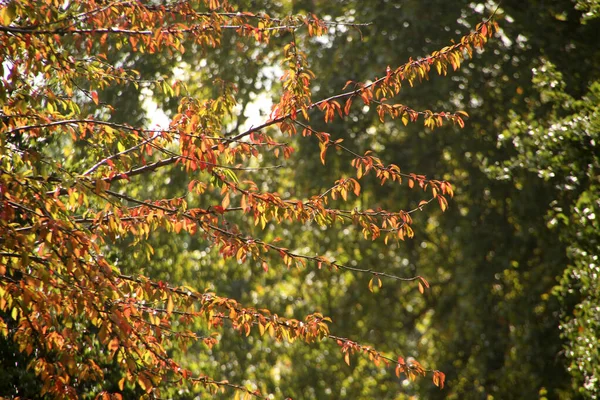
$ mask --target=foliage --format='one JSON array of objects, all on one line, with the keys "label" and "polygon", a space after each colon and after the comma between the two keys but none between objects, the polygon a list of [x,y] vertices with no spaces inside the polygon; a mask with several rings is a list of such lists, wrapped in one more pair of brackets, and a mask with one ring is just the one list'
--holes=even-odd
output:
[{"label": "foliage", "polygon": [[[394,340],[407,344],[412,352],[448,373],[447,390],[439,392],[422,385],[417,392],[424,398],[579,398],[584,381],[570,377],[568,354],[569,340],[559,328],[559,314],[568,317],[579,300],[591,294],[577,291],[580,283],[564,289],[572,293],[563,301],[554,287],[572,261],[568,256],[571,241],[562,236],[565,227],[548,225],[555,206],[560,203],[568,219],[579,189],[569,190],[537,170],[570,168],[573,160],[589,160],[595,145],[576,139],[568,147],[569,157],[557,156],[566,143],[545,147],[545,152],[538,152],[539,141],[528,140],[531,124],[542,131],[572,111],[561,107],[557,115],[537,84],[532,85],[532,70],[549,61],[563,74],[564,92],[576,100],[589,95],[589,85],[598,78],[597,20],[581,23],[581,15],[570,2],[534,2],[503,1],[496,15],[501,26],[500,39],[489,43],[484,53],[473,55],[476,61],[466,64],[449,79],[436,79],[434,84],[403,91],[402,101],[418,109],[435,104],[436,109],[469,108],[470,119],[464,131],[445,126],[430,133],[410,124],[404,128],[365,117],[364,110],[354,110],[354,121],[335,121],[325,129],[343,139],[346,147],[379,149],[386,158],[410,168],[415,167],[429,175],[444,171],[444,178],[456,183],[455,196],[448,212],[441,216],[431,212],[426,219],[415,219],[416,241],[394,252],[395,263],[430,278],[432,289],[423,302],[410,302],[404,294],[383,290],[379,302],[364,301],[364,327],[348,327],[363,335],[372,335],[378,341],[379,332],[394,326]],[[356,10],[358,18],[378,22],[363,32],[362,40],[332,34],[331,43],[309,49],[317,57],[314,66],[323,82],[319,85],[324,94],[346,81],[339,73],[340,62],[349,77],[372,73],[372,60],[393,64],[415,52],[433,52],[453,29],[465,31],[477,24],[477,13],[490,13],[496,5],[468,2],[345,2],[303,2],[303,7],[312,12],[334,14]],[[363,183],[362,193],[381,204],[406,204],[407,194]],[[304,169],[316,164],[310,145],[302,144],[303,162],[296,181],[314,183],[318,175],[314,169],[308,178],[301,179]],[[384,250],[375,243],[366,250],[360,248],[364,263],[375,263]],[[594,229],[588,224],[585,229],[580,225],[570,225],[592,242]],[[580,343],[594,343],[594,336],[572,334]],[[387,395],[373,389],[363,397],[382,398]],[[401,317],[381,321],[382,308],[388,315]],[[407,311],[399,312],[396,303],[406,304]],[[588,304],[598,304],[592,295]],[[578,169],[577,176],[589,175]]]},{"label": "foliage", "polygon": [[600,139],[600,121],[599,116],[600,84],[597,80],[591,84],[588,93],[579,100],[574,99],[565,90],[566,86],[561,74],[551,62],[543,59],[543,64],[534,71],[533,83],[540,93],[540,100],[551,107],[548,118],[540,121],[533,113],[522,119],[517,117],[501,137],[501,143],[510,141],[518,153],[504,164],[505,169],[525,168],[534,172],[557,187],[560,194],[551,202],[546,218],[549,229],[557,231],[566,248],[570,261],[555,292],[565,305],[561,327],[564,336],[567,340],[566,355],[570,361],[569,369],[574,377],[577,391],[592,399],[599,396],[600,360],[596,344],[600,331],[600,322],[595,310],[600,302],[597,274],[598,270],[598,257],[597,250],[600,246],[599,226],[597,216],[600,211],[600,202],[595,194],[599,192],[600,160],[597,150],[597,144]]},{"label": "foliage", "polygon": [[[598,398],[600,394],[597,345],[600,328],[595,310],[600,303],[597,274],[597,259],[600,246],[597,216],[600,209],[597,197],[600,162],[597,149],[600,138],[598,124],[599,77],[597,68],[589,70],[587,66],[575,66],[564,62],[564,57],[552,54],[552,45],[546,44],[541,55],[534,59],[532,85],[534,95],[526,108],[510,113],[510,119],[498,141],[499,148],[511,149],[511,157],[490,170],[497,179],[506,179],[506,175],[514,176],[525,170],[530,171],[552,188],[552,194],[544,205],[546,229],[558,237],[567,259],[559,276],[559,281],[552,293],[562,305],[560,329],[564,344],[565,363],[572,377],[572,397]],[[569,16],[568,24],[576,24],[571,34],[574,46],[587,55],[587,62],[597,66],[599,53],[589,45],[585,35],[575,40],[584,29],[598,29],[598,1],[580,1],[575,8],[584,12],[583,15],[574,15],[567,9],[556,16]],[[517,180],[517,184],[526,185],[525,181]],[[572,82],[573,77],[579,77],[579,82]]]},{"label": "foliage", "polygon": [[[243,396],[266,397],[271,389],[261,384],[234,383],[186,366],[181,352],[202,342],[206,356],[223,345],[229,329],[245,336],[260,335],[273,341],[314,343],[327,340],[337,344],[348,366],[353,354],[362,354],[376,367],[389,366],[412,380],[429,372],[435,385],[444,387],[445,374],[424,368],[416,359],[388,355],[348,337],[331,334],[332,319],[317,310],[299,318],[282,316],[261,306],[250,306],[210,289],[233,284],[231,276],[215,276],[216,281],[179,282],[155,277],[142,273],[161,261],[152,244],[158,237],[193,238],[236,269],[263,270],[278,277],[284,269],[315,269],[368,277],[362,288],[379,291],[385,279],[414,282],[422,294],[430,285],[423,276],[390,273],[383,267],[360,266],[322,254],[295,250],[276,234],[279,226],[315,226],[328,229],[354,225],[364,238],[389,244],[413,237],[413,215],[436,202],[444,212],[454,191],[449,182],[403,171],[396,164],[386,164],[368,149],[359,153],[309,122],[321,114],[326,124],[348,117],[358,105],[372,107],[383,124],[398,118],[404,125],[420,121],[431,130],[449,122],[463,127],[466,113],[422,111],[393,101],[405,84],[416,85],[434,72],[444,76],[480,49],[498,28],[488,19],[457,41],[427,56],[385,68],[369,81],[352,79],[341,92],[314,101],[310,83],[316,78],[300,40],[324,35],[333,29],[360,28],[360,24],[327,21],[312,14],[273,18],[267,14],[235,8],[218,0],[161,4],[121,1],[110,3],[12,0],[0,12],[1,63],[3,69],[1,127],[0,329],[9,349],[16,345],[41,383],[41,395],[70,398],[92,396],[121,398],[139,394],[155,396],[180,384],[215,393],[230,387]],[[167,70],[165,60],[180,59],[187,52],[209,53],[226,41],[240,44],[240,52],[249,48],[270,49],[282,70],[280,96],[269,117],[258,125],[244,129],[238,121],[236,87],[217,76],[197,90],[170,76],[144,76],[143,59],[161,58],[150,69]],[[334,162],[333,151],[341,152],[351,172],[338,173],[321,192],[280,193],[269,175],[279,168],[269,163],[292,157],[296,148],[284,138],[296,135],[316,143],[321,164]],[[143,85],[166,103],[178,104],[166,129],[144,128],[142,117],[120,112],[116,93],[135,93]],[[363,206],[360,196],[364,181],[385,185],[403,184],[422,198],[406,209]],[[174,195],[156,197],[155,185]]]}]

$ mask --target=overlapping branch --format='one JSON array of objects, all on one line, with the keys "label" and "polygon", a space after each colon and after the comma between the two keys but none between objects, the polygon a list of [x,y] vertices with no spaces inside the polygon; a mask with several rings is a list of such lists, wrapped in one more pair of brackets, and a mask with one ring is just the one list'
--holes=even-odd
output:
[{"label": "overlapping branch", "polygon": [[[6,104],[1,117],[3,152],[10,153],[0,172],[0,311],[11,314],[18,328],[9,334],[23,352],[34,355],[34,370],[44,378],[44,394],[74,398],[73,375],[84,381],[102,380],[103,372],[94,358],[79,355],[86,330],[75,332],[74,323],[94,331],[86,345],[101,347],[97,360],[117,360],[125,375],[118,386],[136,385],[149,394],[167,374],[217,390],[226,387],[260,398],[264,395],[240,385],[192,374],[168,356],[167,349],[174,342],[182,346],[198,338],[211,347],[217,340],[212,334],[201,338],[186,327],[196,320],[204,321],[212,332],[225,323],[246,336],[254,330],[279,340],[312,342],[325,339],[336,341],[348,363],[352,353],[365,353],[373,363],[395,365],[397,375],[406,374],[410,379],[427,372],[417,361],[389,357],[371,347],[329,332],[330,319],[316,312],[301,320],[279,317],[270,311],[243,306],[235,300],[143,277],[124,275],[102,255],[107,245],[131,233],[139,244],[160,226],[173,233],[186,232],[203,235],[226,258],[255,261],[268,270],[267,254],[278,256],[285,267],[307,265],[370,275],[369,289],[381,285],[381,278],[418,282],[421,291],[430,284],[421,276],[404,277],[385,271],[350,266],[320,255],[308,256],[267,240],[242,233],[239,227],[225,224],[228,213],[242,212],[253,216],[255,225],[265,228],[268,222],[299,221],[331,226],[337,220],[360,225],[366,238],[376,239],[382,232],[403,239],[412,235],[411,215],[437,199],[443,211],[453,187],[448,183],[402,172],[397,165],[387,165],[369,152],[359,155],[325,132],[316,132],[306,121],[319,111],[327,122],[349,115],[354,100],[376,104],[382,122],[386,115],[406,123],[423,118],[426,127],[434,128],[448,120],[462,127],[464,112],[417,111],[405,105],[389,103],[407,81],[410,85],[427,78],[432,69],[444,75],[485,44],[496,26],[488,19],[459,41],[417,61],[412,59],[369,82],[347,82],[355,88],[318,101],[312,101],[310,83],[314,76],[296,38],[299,27],[318,36],[337,24],[357,28],[365,24],[326,22],[312,15],[272,18],[265,14],[238,12],[216,0],[208,0],[200,12],[183,0],[166,6],[133,1],[66,3],[60,7],[57,2],[14,2],[16,14],[2,12],[0,51],[7,72],[2,79]],[[206,49],[220,45],[223,29],[266,45],[274,34],[289,33],[293,39],[282,50],[282,96],[267,121],[243,131],[223,133],[236,104],[234,87],[222,83],[220,96],[203,102],[185,96],[167,130],[142,129],[83,116],[79,104],[109,111],[110,104],[101,103],[101,90],[110,85],[139,83],[137,72],[109,64],[103,50],[127,47],[134,52],[184,52],[184,38]],[[235,165],[237,155],[257,160],[265,148],[288,157],[293,149],[270,138],[267,129],[277,127],[281,133],[295,134],[297,128],[319,140],[323,163],[327,148],[334,147],[352,155],[357,179],[341,177],[330,187],[308,199],[296,200],[259,190],[253,182],[238,183],[235,172],[279,167]],[[191,209],[183,198],[144,201],[110,187],[114,182],[127,180],[179,162],[190,176],[186,191],[202,196],[210,185],[199,180],[210,173],[212,189],[221,186],[220,204]],[[331,203],[361,195],[358,181],[371,171],[382,184],[390,180],[431,191],[431,196],[407,211],[335,208]],[[75,172],[45,158],[41,139],[52,134],[68,134],[74,141],[93,143],[100,155],[87,159],[88,165]],[[180,87],[161,82],[164,93],[172,97],[179,96]],[[434,384],[444,386],[444,374],[433,370]],[[8,337],[8,324],[0,318],[0,333]],[[87,89],[80,82],[97,85]],[[83,102],[73,92],[86,96]]]}]

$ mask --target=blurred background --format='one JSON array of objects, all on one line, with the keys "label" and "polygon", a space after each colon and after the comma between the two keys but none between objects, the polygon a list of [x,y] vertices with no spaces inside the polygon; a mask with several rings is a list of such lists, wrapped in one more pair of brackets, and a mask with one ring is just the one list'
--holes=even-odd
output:
[{"label": "blurred background", "polygon": [[[457,0],[402,1],[310,0],[273,2],[239,1],[238,9],[278,16],[312,13],[332,21],[371,23],[359,30],[345,26],[331,27],[327,35],[311,39],[304,30],[297,33],[298,46],[306,53],[314,78],[314,101],[340,92],[347,80],[367,81],[383,75],[387,66],[396,67],[449,45],[494,13],[501,31],[457,71],[403,88],[396,101],[417,110],[467,111],[470,116],[464,129],[449,125],[432,131],[418,123],[405,126],[399,120],[380,122],[374,108],[355,104],[348,118],[325,125],[317,112],[311,122],[357,153],[372,149],[385,164],[394,163],[406,171],[452,182],[456,194],[445,214],[433,207],[414,215],[415,238],[395,244],[364,240],[358,228],[322,229],[315,224],[269,226],[262,232],[242,215],[232,221],[270,240],[279,236],[286,247],[304,254],[326,254],[344,264],[385,271],[400,276],[424,275],[432,286],[422,296],[414,285],[383,280],[383,286],[371,294],[366,276],[315,269],[262,268],[260,264],[224,262],[210,243],[185,235],[158,234],[149,239],[157,254],[149,264],[125,246],[109,250],[111,259],[126,273],[143,273],[157,279],[214,291],[244,303],[296,318],[318,311],[332,318],[331,334],[352,338],[388,354],[416,358],[427,368],[447,373],[446,387],[440,391],[427,377],[413,382],[394,376],[393,367],[376,367],[367,359],[355,355],[348,367],[335,343],[279,343],[253,335],[245,338],[224,328],[219,344],[210,350],[198,342],[183,353],[172,350],[191,370],[237,383],[251,382],[277,398],[312,399],[593,399],[600,397],[600,278],[600,150],[600,1],[592,0],[474,2]],[[209,98],[217,77],[237,86],[238,115],[231,118],[230,131],[266,120],[272,103],[278,102],[281,51],[292,35],[273,38],[269,47],[225,33],[221,47],[212,50],[190,48],[176,60],[166,54],[110,53],[147,77],[175,76],[187,82],[192,97]],[[320,193],[341,176],[353,174],[349,156],[331,151],[325,167],[320,163],[318,143],[310,138],[286,138],[298,150],[278,169],[245,173],[263,188],[298,199]],[[141,87],[121,88],[100,93],[115,106],[112,121],[147,126],[163,123],[176,111],[177,100]],[[414,191],[364,178],[362,197],[351,206],[397,210],[414,208],[420,199]],[[152,182],[133,179],[128,188],[138,198],[180,196],[187,183],[184,171],[174,168],[157,171]],[[0,379],[5,385],[19,378],[24,392],[38,385],[30,372],[11,366]],[[165,398],[192,399],[203,394],[175,387]],[[262,159],[263,166],[281,164],[281,160]],[[104,366],[109,383],[111,379],[110,366]]]}]

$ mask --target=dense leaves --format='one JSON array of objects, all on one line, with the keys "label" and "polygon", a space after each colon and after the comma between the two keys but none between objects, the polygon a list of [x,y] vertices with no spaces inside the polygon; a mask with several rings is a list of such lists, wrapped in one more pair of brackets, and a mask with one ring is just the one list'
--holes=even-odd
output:
[{"label": "dense leaves", "polygon": [[[598,1],[548,2],[508,0],[500,5],[441,1],[309,1],[224,4],[220,2],[3,2],[0,7],[1,69],[1,273],[0,396],[100,396],[190,398],[210,392],[217,396],[296,398],[597,398],[599,391],[598,328],[598,103],[599,99]],[[484,22],[492,13],[500,25]],[[430,380],[410,381],[425,374]]]},{"label": "dense leaves", "polygon": [[[467,107],[470,118],[464,130],[439,128],[431,134],[410,124],[405,128],[362,119],[364,110],[355,110],[357,120],[329,128],[350,148],[383,149],[388,162],[402,164],[403,168],[419,165],[419,170],[431,176],[443,171],[445,178],[453,182],[456,194],[446,215],[430,214],[427,220],[415,220],[416,245],[401,248],[395,262],[430,278],[432,289],[426,303],[411,303],[406,315],[393,306],[404,298],[384,289],[380,303],[363,303],[368,311],[364,327],[349,328],[368,333],[371,326],[396,326],[396,332],[405,332],[408,326],[423,336],[398,333],[394,340],[408,342],[420,359],[435,359],[434,364],[448,374],[447,390],[438,392],[423,386],[419,392],[425,398],[570,398],[597,396],[597,368],[593,367],[597,332],[591,307],[597,307],[596,284],[597,230],[594,225],[595,206],[587,194],[582,196],[584,207],[578,207],[579,195],[595,188],[597,142],[595,136],[592,87],[598,78],[597,20],[592,19],[596,2],[579,2],[577,8],[570,2],[531,2],[503,1],[496,14],[501,28],[500,39],[488,44],[484,53],[474,55],[476,60],[452,74],[452,79],[435,79],[434,84],[403,91],[400,103],[423,110],[435,103],[438,110]],[[466,31],[479,23],[476,13],[490,14],[496,6],[466,2],[379,2],[302,3],[309,11],[336,13],[338,9],[357,10],[359,17],[378,22],[358,40],[335,34],[331,46],[315,47],[321,78],[336,82],[322,87],[327,91],[346,82],[346,77],[340,77],[335,63],[344,61],[350,76],[361,76],[371,70],[374,59],[391,64],[417,51],[426,54],[438,49],[452,30]],[[405,204],[405,194],[364,184],[361,190],[382,204]],[[388,321],[378,324],[382,306],[389,315],[399,315],[402,322]],[[382,248],[361,249],[363,257],[377,261]],[[560,327],[560,316],[571,323]],[[587,243],[583,252],[577,249],[580,242]],[[578,258],[578,268],[567,267]],[[363,54],[357,61],[350,54]]]},{"label": "dense leaves", "polygon": [[[376,115],[384,124],[388,117],[407,123],[420,121],[431,130],[449,122],[464,128],[465,111],[424,111],[391,101],[406,83],[414,87],[433,73],[445,75],[481,49],[498,28],[490,18],[476,25],[472,31],[422,58],[405,60],[392,66],[379,65],[379,74],[346,83],[351,88],[315,101],[311,84],[320,72],[312,69],[304,44],[333,30],[361,29],[362,24],[322,19],[311,13],[272,18],[267,13],[236,8],[218,0],[158,4],[127,1],[33,2],[14,0],[2,6],[0,17],[0,62],[2,66],[1,109],[0,330],[8,352],[19,353],[40,384],[39,394],[62,398],[89,396],[120,398],[136,395],[160,396],[164,390],[221,392],[228,388],[243,396],[267,397],[274,388],[261,383],[230,382],[186,361],[184,354],[188,346],[213,357],[212,348],[226,347],[227,331],[264,338],[269,343],[302,341],[308,344],[332,341],[348,366],[359,353],[374,367],[387,366],[410,380],[429,374],[437,387],[444,388],[445,373],[423,367],[417,360],[380,351],[337,329],[329,316],[315,309],[293,318],[269,310],[271,305],[248,305],[212,289],[234,284],[233,275],[195,281],[173,279],[162,267],[161,257],[176,258],[181,249],[164,252],[164,236],[181,245],[191,237],[211,259],[240,270],[258,269],[279,276],[295,268],[301,271],[327,269],[332,274],[349,273],[364,292],[381,290],[385,279],[393,286],[412,281],[422,295],[431,286],[423,275],[391,272],[383,265],[358,265],[357,260],[335,258],[321,249],[296,249],[285,235],[277,236],[277,226],[355,229],[366,239],[390,245],[414,236],[413,215],[436,204],[444,211],[454,190],[449,182],[402,170],[397,164],[386,164],[369,150],[355,151],[310,120],[329,122],[350,118],[354,103],[376,107]],[[209,54],[225,42],[239,43],[242,55],[252,47],[269,53],[269,59],[278,61],[282,72],[277,101],[264,121],[244,129],[238,107],[238,87],[217,73],[203,90],[172,75],[155,75],[171,69],[166,60],[173,57],[185,65],[184,53]],[[269,181],[269,174],[278,169],[271,161],[292,158],[299,139],[316,143],[322,165],[337,159],[347,163],[344,171],[323,169],[327,187],[280,193],[277,182]],[[131,116],[119,111],[123,93],[139,93],[141,87],[163,101],[170,115],[168,127],[147,127],[140,112]],[[368,206],[362,196],[362,182],[399,187],[420,197],[409,207]],[[149,67],[142,64],[148,55],[161,60]],[[29,393],[17,387],[11,394]],[[249,102],[251,89],[241,99]]]}]

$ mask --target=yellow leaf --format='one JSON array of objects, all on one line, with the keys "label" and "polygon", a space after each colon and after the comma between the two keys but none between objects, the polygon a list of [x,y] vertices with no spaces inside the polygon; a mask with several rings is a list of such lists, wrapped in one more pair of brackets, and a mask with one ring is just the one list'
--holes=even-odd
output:
[{"label": "yellow leaf", "polygon": [[262,216],[260,217],[262,229],[264,229],[266,225],[267,221],[266,217],[264,215],[260,215]]},{"label": "yellow leaf", "polygon": [[0,11],[0,18],[2,21],[3,25],[7,26],[11,24],[16,15],[16,6],[13,2],[9,2],[7,6],[1,10]]},{"label": "yellow leaf", "polygon": [[401,118],[404,125],[406,126],[408,124],[409,120],[408,113],[404,113]]},{"label": "yellow leaf", "polygon": [[172,297],[173,296],[169,296],[168,298],[167,307],[167,313],[172,313],[172,312],[174,309],[174,303]]}]

